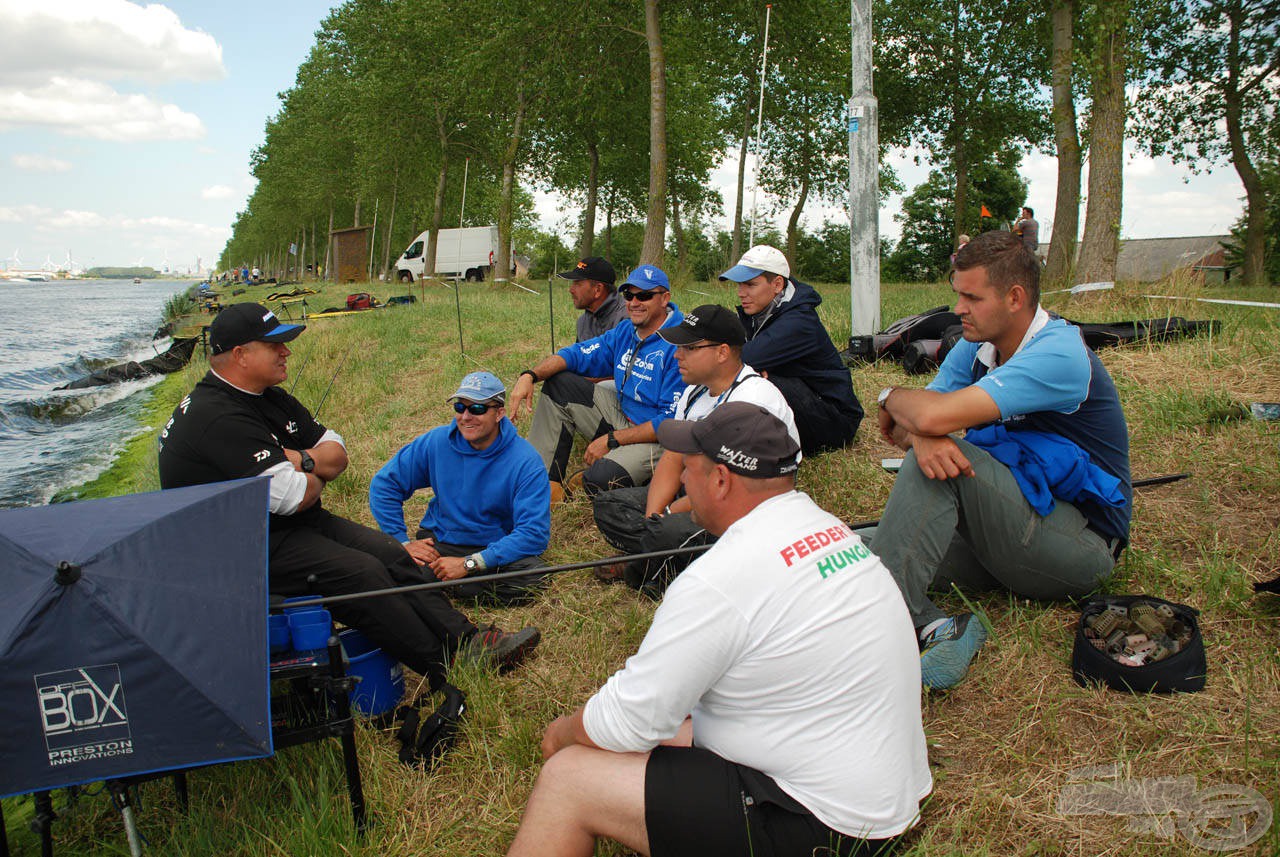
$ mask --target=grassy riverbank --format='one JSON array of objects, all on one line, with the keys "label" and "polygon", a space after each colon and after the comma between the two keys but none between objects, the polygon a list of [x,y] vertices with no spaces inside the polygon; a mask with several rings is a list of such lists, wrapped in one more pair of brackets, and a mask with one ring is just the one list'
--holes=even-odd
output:
[{"label": "grassy riverbank", "polygon": [[[1046,295],[1045,306],[1084,322],[1176,315],[1223,320],[1220,335],[1101,353],[1117,381],[1130,423],[1134,478],[1189,471],[1191,480],[1137,492],[1132,541],[1108,589],[1157,595],[1199,608],[1211,666],[1205,692],[1177,697],[1136,697],[1075,686],[1069,673],[1075,610],[990,594],[976,599],[996,630],[967,680],[951,693],[928,695],[924,711],[936,788],[903,852],[919,855],[1186,855],[1203,853],[1171,824],[1131,832],[1124,818],[1059,816],[1057,798],[1080,768],[1119,765],[1119,778],[1195,777],[1200,787],[1246,785],[1277,803],[1280,785],[1280,597],[1251,595],[1250,582],[1279,576],[1280,425],[1248,419],[1248,402],[1280,399],[1280,311],[1144,300],[1142,292],[1203,294],[1186,283],[1074,296]],[[538,739],[545,722],[579,704],[622,663],[644,634],[653,606],[623,587],[600,587],[586,571],[559,575],[538,601],[519,609],[479,611],[473,618],[515,627],[532,622],[543,629],[544,642],[531,662],[505,678],[472,672],[458,676],[470,706],[461,743],[443,766],[429,775],[399,765],[391,737],[366,726],[358,741],[373,827],[363,840],[353,834],[336,744],[284,750],[275,759],[224,766],[193,774],[191,812],[183,817],[160,781],[143,787],[139,822],[155,853],[193,855],[490,855],[506,851],[538,769]],[[367,482],[385,460],[413,436],[452,417],[444,401],[463,373],[482,366],[508,382],[550,348],[546,283],[533,295],[511,286],[463,285],[461,295],[465,354],[460,353],[453,291],[430,285],[420,304],[310,322],[290,361],[292,391],[347,439],[352,465],[324,494],[328,509],[368,524]],[[805,461],[800,487],[847,522],[878,517],[893,481],[878,461],[895,453],[877,437],[872,413],[851,449]],[[155,489],[154,434],[207,365],[198,352],[190,367],[158,385],[146,423],[152,427],[83,496]],[[123,832],[104,794],[81,800],[66,813],[63,792],[55,795],[57,851],[67,854],[127,853]],[[555,508],[549,563],[594,559],[612,552],[593,526],[588,501],[581,498]],[[949,288],[885,286],[884,321],[949,302]],[[876,391],[888,384],[922,385],[927,380],[886,365],[854,369],[854,388],[873,413]],[[838,344],[850,335],[847,287],[824,288],[823,318]],[[30,801],[10,799],[3,805],[17,854],[36,853],[34,838],[21,825]],[[709,301],[733,305],[733,293],[719,284],[694,283],[675,291],[685,310]],[[574,314],[565,289],[555,291],[556,345],[572,340]],[[308,301],[313,310],[337,304],[357,286],[331,287]],[[1280,832],[1275,828],[1242,854],[1280,853]],[[1275,301],[1270,291],[1214,290],[1215,295]],[[411,523],[426,505],[420,498],[407,504]],[[216,533],[192,533],[193,543],[216,542]],[[257,287],[239,299],[261,299],[270,289]]]}]

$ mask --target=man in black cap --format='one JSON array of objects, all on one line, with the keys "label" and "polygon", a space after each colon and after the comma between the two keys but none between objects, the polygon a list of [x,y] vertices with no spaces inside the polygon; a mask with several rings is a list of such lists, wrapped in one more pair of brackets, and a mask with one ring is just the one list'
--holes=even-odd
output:
[{"label": "man in black cap", "polygon": [[918,686],[919,666],[909,614],[890,573],[847,526],[794,488],[799,446],[781,421],[756,404],[730,401],[701,421],[667,420],[657,428],[661,444],[684,455],[682,477],[696,521],[720,539],[672,583],[637,651],[583,707],[550,723],[542,739],[543,766],[509,855],[591,855],[597,838],[615,839],[632,852],[657,855],[878,854],[919,819],[919,803],[931,789]]},{"label": "man in black cap", "polygon": [[[800,444],[791,407],[776,386],[743,363],[742,352],[746,334],[736,314],[722,306],[713,304],[696,307],[679,325],[658,330],[661,338],[676,347],[675,357],[685,388],[677,403],[674,419],[700,420],[728,401],[746,401],[762,406],[786,425],[789,434]],[[689,501],[679,485],[684,455],[664,449],[648,487],[627,487],[601,493],[592,498],[595,522],[612,545],[628,553],[660,551],[714,540],[692,520]],[[672,578],[689,564],[691,557],[684,556],[597,568],[595,577],[605,582],[622,581],[657,599]]]},{"label": "man in black cap", "polygon": [[[276,596],[337,595],[429,582],[406,550],[389,536],[329,513],[320,503],[323,487],[346,469],[349,460],[342,436],[318,422],[304,405],[277,386],[287,378],[288,346],[306,327],[279,323],[273,313],[256,303],[242,303],[226,307],[209,326],[210,370],[175,410],[160,435],[159,472],[163,489],[256,476],[270,476],[269,589]],[[540,640],[537,628],[508,634],[495,627],[478,629],[438,591],[422,591],[334,603],[329,610],[342,623],[359,629],[387,653],[427,678],[434,690],[443,683],[448,659],[459,650],[509,666],[519,662]]]},{"label": "man in black cap", "polygon": [[577,320],[576,331],[576,342],[582,342],[598,336],[615,326],[627,316],[626,304],[620,299],[614,287],[616,273],[611,263],[601,257],[594,256],[580,260],[573,269],[558,273],[558,277],[570,281],[569,291],[576,309],[583,311]]}]

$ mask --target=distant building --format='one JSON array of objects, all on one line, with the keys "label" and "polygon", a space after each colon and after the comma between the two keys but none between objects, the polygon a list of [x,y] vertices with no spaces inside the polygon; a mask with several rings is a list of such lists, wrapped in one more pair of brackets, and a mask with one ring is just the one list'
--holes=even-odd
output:
[{"label": "distant building", "polygon": [[[1207,284],[1228,282],[1232,272],[1226,265],[1224,243],[1230,235],[1137,239],[1121,239],[1116,278],[1122,281],[1153,282],[1163,279],[1179,269],[1204,276]],[[1041,258],[1047,258],[1049,244],[1041,243],[1038,252]]]}]

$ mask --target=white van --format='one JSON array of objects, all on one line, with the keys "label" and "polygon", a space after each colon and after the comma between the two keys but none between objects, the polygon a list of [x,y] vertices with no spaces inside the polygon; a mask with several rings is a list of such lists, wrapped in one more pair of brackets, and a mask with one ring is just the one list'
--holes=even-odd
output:
[{"label": "white van", "polygon": [[[445,279],[458,278],[478,282],[487,279],[498,254],[498,229],[496,225],[476,227],[440,229],[438,233],[435,271],[427,275]],[[396,278],[403,283],[411,282],[423,276],[424,259],[429,232],[425,231],[417,236],[395,263]]]}]

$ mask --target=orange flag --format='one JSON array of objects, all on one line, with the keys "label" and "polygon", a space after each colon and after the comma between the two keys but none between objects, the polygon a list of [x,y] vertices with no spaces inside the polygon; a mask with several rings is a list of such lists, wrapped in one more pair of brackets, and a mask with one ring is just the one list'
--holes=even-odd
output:
[{"label": "orange flag", "polygon": [[985,205],[982,205],[980,215],[982,217],[994,217]]}]

